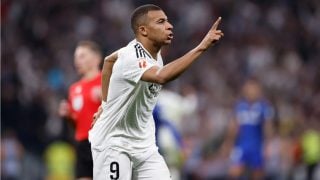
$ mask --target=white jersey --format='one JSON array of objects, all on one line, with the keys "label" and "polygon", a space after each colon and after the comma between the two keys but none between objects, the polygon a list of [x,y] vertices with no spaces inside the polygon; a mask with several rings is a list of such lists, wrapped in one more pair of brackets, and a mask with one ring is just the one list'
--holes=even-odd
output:
[{"label": "white jersey", "polygon": [[140,80],[145,71],[154,66],[163,67],[163,62],[160,53],[158,53],[157,60],[153,59],[151,55],[145,50],[141,43],[133,40],[125,47],[118,51],[118,58],[113,67],[112,73],[109,86],[107,102],[102,104],[103,112],[93,127],[89,132],[89,139],[93,149],[102,150],[106,148],[112,148],[130,153],[136,153],[145,151],[148,148],[157,148],[155,144],[155,129],[154,120],[152,114],[153,109],[157,101],[161,85],[154,83],[145,82]]}]

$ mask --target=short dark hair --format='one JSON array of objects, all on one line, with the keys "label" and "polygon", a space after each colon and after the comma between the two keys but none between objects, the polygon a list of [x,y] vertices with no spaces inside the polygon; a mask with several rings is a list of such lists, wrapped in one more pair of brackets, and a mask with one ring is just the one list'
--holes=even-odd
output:
[{"label": "short dark hair", "polygon": [[96,43],[92,41],[88,40],[83,40],[85,41],[80,41],[77,45],[77,47],[86,47],[93,51],[95,53],[101,58],[102,58],[102,52],[100,46]]},{"label": "short dark hair", "polygon": [[151,4],[148,4],[140,6],[134,10],[131,16],[131,27],[134,33],[136,34],[137,31],[139,26],[143,23],[143,20],[145,16],[149,11],[153,11],[162,10],[161,8],[155,5]]}]

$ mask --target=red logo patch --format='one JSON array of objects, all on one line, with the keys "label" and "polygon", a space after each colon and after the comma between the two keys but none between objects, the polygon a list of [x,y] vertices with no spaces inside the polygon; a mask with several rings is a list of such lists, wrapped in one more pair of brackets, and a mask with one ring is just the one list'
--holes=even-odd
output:
[{"label": "red logo patch", "polygon": [[147,66],[146,61],[145,59],[141,59],[139,62],[139,67],[141,68],[145,68]]}]

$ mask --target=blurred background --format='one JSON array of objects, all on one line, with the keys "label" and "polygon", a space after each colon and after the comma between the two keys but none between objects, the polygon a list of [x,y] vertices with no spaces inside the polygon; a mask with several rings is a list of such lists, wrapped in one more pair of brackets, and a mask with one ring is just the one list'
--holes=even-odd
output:
[{"label": "blurred background", "polygon": [[260,83],[264,93],[264,98],[268,100],[274,111],[272,123],[274,128],[273,134],[264,144],[264,172],[269,179],[306,179],[309,165],[315,166],[314,175],[315,179],[320,179],[319,165],[320,131],[320,0],[189,0],[148,0],[144,1],[134,0],[45,0],[1,0],[1,6],[1,179],[44,179],[52,172],[65,173],[72,180],[74,167],[73,130],[57,113],[58,105],[61,99],[66,98],[69,85],[79,78],[73,66],[73,54],[77,43],[81,40],[93,40],[101,46],[105,56],[125,45],[134,37],[130,25],[130,16],[133,9],[142,4],[153,3],[161,7],[166,13],[174,28],[175,37],[172,44],[163,50],[164,62],[169,62],[180,56],[198,44],[217,17],[222,16],[220,28],[226,34],[219,43],[209,50],[185,73],[178,79],[164,86],[159,102],[163,115],[170,121],[180,136],[178,141],[171,134],[170,129],[163,128],[160,132],[160,147],[170,167],[174,179],[223,179],[227,176],[230,165],[229,155],[221,153],[220,149],[225,139],[228,126],[233,116],[235,103],[241,95],[243,82],[253,77]]}]

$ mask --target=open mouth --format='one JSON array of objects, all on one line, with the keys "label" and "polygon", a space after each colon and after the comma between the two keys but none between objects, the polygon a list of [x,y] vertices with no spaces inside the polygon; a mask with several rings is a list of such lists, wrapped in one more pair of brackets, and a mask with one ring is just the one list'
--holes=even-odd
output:
[{"label": "open mouth", "polygon": [[173,33],[170,33],[168,36],[169,41],[170,40],[173,39]]}]

